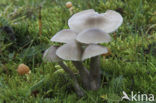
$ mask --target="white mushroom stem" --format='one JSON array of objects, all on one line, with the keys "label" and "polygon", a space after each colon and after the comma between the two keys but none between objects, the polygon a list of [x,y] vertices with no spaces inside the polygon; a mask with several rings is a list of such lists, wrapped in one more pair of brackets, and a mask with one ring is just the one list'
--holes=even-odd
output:
[{"label": "white mushroom stem", "polygon": [[82,62],[78,61],[73,61],[74,66],[77,68],[79,72],[82,79],[83,85],[84,85],[86,89],[90,89],[90,82],[89,84],[90,80],[90,72],[84,67]]},{"label": "white mushroom stem", "polygon": [[74,14],[73,13],[73,7],[69,8],[70,15]]},{"label": "white mushroom stem", "polygon": [[97,57],[93,57],[91,58],[90,67],[90,79],[91,79],[90,81],[91,85],[90,83],[91,87],[91,90],[96,90],[100,87],[101,77],[100,61],[100,56],[95,56]]},{"label": "white mushroom stem", "polygon": [[80,86],[74,74],[69,67],[67,67],[62,61],[60,62],[59,63],[59,64],[64,70],[66,72],[70,75],[73,80],[73,85],[76,92],[79,97],[80,95],[80,97],[84,96],[84,93],[80,87]]}]

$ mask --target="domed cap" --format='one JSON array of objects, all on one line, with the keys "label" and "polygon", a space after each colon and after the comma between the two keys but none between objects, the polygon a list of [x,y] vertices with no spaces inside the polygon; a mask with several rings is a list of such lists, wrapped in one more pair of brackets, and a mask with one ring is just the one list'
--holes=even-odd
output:
[{"label": "domed cap", "polygon": [[89,58],[94,57],[99,55],[104,54],[108,52],[108,49],[105,47],[99,45],[93,44],[89,45],[84,51],[82,57],[82,61]]},{"label": "domed cap", "polygon": [[81,51],[82,53],[80,46],[76,41],[72,41],[72,42],[65,44],[57,49],[56,54],[57,56],[64,60],[65,60],[80,61],[81,59]]},{"label": "domed cap", "polygon": [[66,6],[67,8],[71,8],[72,6],[72,2],[68,1],[67,3],[66,1]]},{"label": "domed cap", "polygon": [[111,41],[111,36],[103,31],[99,29],[91,28],[93,29],[88,29],[83,31],[79,33],[76,39],[78,42],[88,44],[92,44],[103,43],[107,43]]},{"label": "domed cap", "polygon": [[52,46],[46,50],[43,55],[43,59],[44,61],[53,62],[58,62],[62,60],[56,55],[56,50],[57,48],[53,46]]},{"label": "domed cap", "polygon": [[27,65],[23,64],[20,64],[17,69],[18,74],[22,75],[29,74],[30,73],[30,69]]},{"label": "domed cap", "polygon": [[69,29],[66,29],[62,30],[55,34],[51,39],[51,41],[55,42],[66,43],[70,42],[74,40],[75,40],[76,36],[77,36],[76,33]]}]

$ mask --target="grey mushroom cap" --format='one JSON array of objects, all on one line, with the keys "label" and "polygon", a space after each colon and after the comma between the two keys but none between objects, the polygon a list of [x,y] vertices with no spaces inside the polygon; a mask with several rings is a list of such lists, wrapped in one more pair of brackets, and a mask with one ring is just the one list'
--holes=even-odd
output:
[{"label": "grey mushroom cap", "polygon": [[83,31],[79,33],[76,39],[78,42],[88,44],[92,44],[103,43],[107,43],[111,41],[111,36],[103,31],[99,29],[93,28],[89,29]]},{"label": "grey mushroom cap", "polygon": [[83,53],[82,57],[82,61],[89,58],[94,57],[99,55],[108,53],[108,49],[106,47],[94,44],[92,44],[87,47],[86,48]]},{"label": "grey mushroom cap", "polygon": [[[90,10],[86,13],[82,13],[87,11],[86,9],[84,12],[83,10],[81,14],[81,12],[76,14],[69,19],[68,24],[71,30],[72,30],[78,33],[86,29],[93,28],[101,29],[102,30],[106,32],[107,33],[111,33],[118,29],[118,27],[122,24],[123,20],[122,16],[117,12],[112,10],[107,10],[105,13],[99,14],[96,12],[92,10],[91,12]],[[82,14],[84,15],[79,15]]]},{"label": "grey mushroom cap", "polygon": [[75,41],[72,41],[72,42],[65,44],[57,49],[56,51],[56,55],[62,59],[65,60],[80,61],[81,59],[81,55],[82,53],[80,45]]},{"label": "grey mushroom cap", "polygon": [[70,42],[74,40],[75,40],[76,36],[77,36],[75,32],[69,29],[66,29],[62,30],[55,34],[51,39],[51,41],[55,42],[66,43]]},{"label": "grey mushroom cap", "polygon": [[106,22],[107,20],[106,24],[103,25],[104,28],[102,29],[107,33],[111,33],[118,29],[121,25],[123,22],[123,17],[117,12],[112,10],[108,10],[104,13],[101,14],[104,16],[105,20]]},{"label": "grey mushroom cap", "polygon": [[90,10],[85,10],[77,13],[73,15],[73,16],[69,18],[68,23],[69,28],[77,33],[78,33],[84,29],[86,28],[84,28],[85,22],[87,19],[87,18],[96,14],[98,13],[96,12],[92,9],[88,9]]},{"label": "grey mushroom cap", "polygon": [[62,59],[59,58],[56,54],[56,50],[57,48],[53,46],[52,46],[46,50],[43,55],[43,61],[48,62],[58,62],[62,60]]}]

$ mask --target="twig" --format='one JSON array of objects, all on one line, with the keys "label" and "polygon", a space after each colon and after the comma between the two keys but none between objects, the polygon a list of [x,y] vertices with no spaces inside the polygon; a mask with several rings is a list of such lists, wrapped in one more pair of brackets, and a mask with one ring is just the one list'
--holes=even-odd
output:
[{"label": "twig", "polygon": [[42,33],[42,17],[41,13],[42,7],[40,5],[39,10],[39,21],[38,19],[39,27],[39,34],[41,37]]}]

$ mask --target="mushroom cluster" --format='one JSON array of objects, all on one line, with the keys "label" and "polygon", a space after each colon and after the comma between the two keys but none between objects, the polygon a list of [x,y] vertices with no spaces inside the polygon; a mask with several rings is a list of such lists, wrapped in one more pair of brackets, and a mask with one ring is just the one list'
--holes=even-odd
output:
[{"label": "mushroom cluster", "polygon": [[[109,50],[105,47],[100,45],[100,43],[107,43],[111,41],[111,36],[107,33],[111,33],[118,29],[118,27],[122,24],[123,20],[122,16],[118,13],[117,12],[112,10],[108,10],[104,13],[99,14],[99,13],[94,11],[93,9],[88,9],[90,10],[85,10],[75,14],[70,18],[69,17],[68,24],[70,29],[65,29],[60,31],[54,35],[51,39],[52,42],[64,43],[59,47],[52,46],[45,51],[43,56],[43,60],[45,61],[54,62],[58,62],[61,67],[70,75],[73,80],[73,85],[77,94],[80,96],[84,96],[84,92],[81,89],[79,84],[74,74],[68,66],[63,63],[64,60],[70,60],[79,72],[84,88],[88,89],[89,90],[97,90],[100,86],[101,71],[100,70],[100,55],[107,54]],[[90,59],[90,68],[88,69],[83,65],[83,61],[87,59]]]}]

